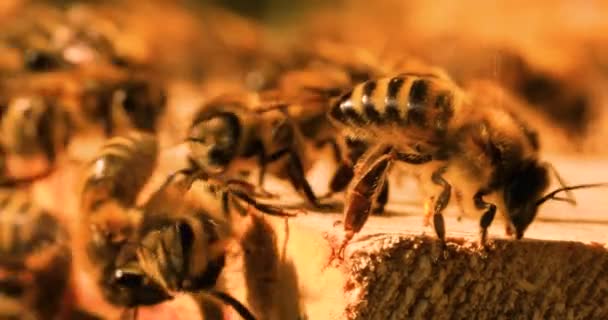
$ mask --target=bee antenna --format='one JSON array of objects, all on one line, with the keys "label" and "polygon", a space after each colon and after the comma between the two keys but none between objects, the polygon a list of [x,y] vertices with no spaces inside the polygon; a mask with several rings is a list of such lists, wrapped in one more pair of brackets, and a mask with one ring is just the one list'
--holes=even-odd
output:
[{"label": "bee antenna", "polygon": [[255,316],[240,302],[236,299],[228,294],[220,291],[214,290],[209,290],[209,294],[234,308],[241,317],[246,320],[256,320]]},{"label": "bee antenna", "polygon": [[[551,170],[559,184],[561,188],[567,188],[565,181],[558,172],[556,168],[550,163],[546,163],[546,166]],[[555,200],[564,201],[569,203],[573,205],[576,205],[577,203],[573,193],[570,190],[572,189],[564,189],[565,193],[566,191],[567,198],[554,198]]]},{"label": "bee antenna", "polygon": [[597,183],[593,184],[585,184],[570,186],[565,186],[554,190],[536,201],[536,207],[541,205],[548,200],[569,201],[565,198],[557,197],[555,195],[561,192],[566,192],[571,190],[587,188],[604,187],[608,187],[608,183]]}]

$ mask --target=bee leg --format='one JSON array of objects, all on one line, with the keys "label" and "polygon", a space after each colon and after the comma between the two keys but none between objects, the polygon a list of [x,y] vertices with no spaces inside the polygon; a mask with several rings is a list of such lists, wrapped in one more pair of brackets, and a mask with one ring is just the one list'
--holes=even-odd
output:
[{"label": "bee leg", "polygon": [[[396,160],[410,164],[423,164],[432,161],[432,156],[427,154],[415,154],[403,153],[397,152],[395,156]],[[429,221],[431,215],[431,211],[430,209],[432,204],[434,200],[434,196],[425,201],[425,206],[424,204],[425,211],[423,225],[427,226],[430,224]],[[443,226],[443,219],[441,215],[441,226]],[[434,213],[438,210],[436,208],[432,211]],[[434,220],[438,218],[434,216]],[[443,229],[443,227],[440,228]]]},{"label": "bee leg", "polygon": [[331,146],[334,160],[336,163],[340,163],[342,160],[342,154],[339,146],[334,138],[325,138],[327,139],[320,140],[316,142],[315,146],[320,149],[321,148],[328,144]]},{"label": "bee leg", "polygon": [[260,189],[260,193],[262,197],[269,198],[277,198],[278,196],[264,189],[264,182],[266,171],[266,165],[270,162],[265,151],[264,147],[261,143],[257,146],[258,152],[258,164],[259,168],[258,179],[258,188]]},{"label": "bee leg", "polygon": [[[230,212],[230,203],[232,202],[230,198],[229,193],[224,191],[224,192],[221,193],[221,201],[223,214],[227,217],[229,216]],[[243,214],[240,210],[236,210],[239,211],[243,216]],[[236,205],[236,203],[233,203],[233,205]]]},{"label": "bee leg", "polygon": [[338,251],[339,257],[343,257],[345,248],[348,243],[362,228],[367,220],[375,202],[382,190],[388,171],[393,160],[393,154],[383,154],[371,164],[367,170],[363,172],[361,178],[356,181],[347,198],[344,213],[344,225],[345,237]]},{"label": "bee leg", "polygon": [[328,210],[333,208],[333,206],[329,204],[322,204],[316,196],[309,183],[305,176],[304,170],[300,160],[295,154],[292,154],[291,159],[289,166],[289,172],[290,180],[295,189],[298,190],[298,189],[303,191],[306,198],[315,208],[324,210]]},{"label": "bee leg", "polygon": [[378,215],[383,214],[384,212],[385,207],[388,201],[389,188],[389,184],[388,180],[385,180],[383,184],[382,188],[378,197],[374,204],[372,211],[373,214]]},{"label": "bee leg", "polygon": [[465,216],[465,210],[463,204],[463,196],[461,191],[459,190],[454,190],[454,194],[459,210],[459,214],[457,217],[457,221],[461,221],[463,216]]},{"label": "bee leg", "polygon": [[355,174],[353,164],[358,162],[361,157],[368,151],[368,145],[366,142],[353,137],[347,137],[344,144],[348,154],[348,158],[343,160],[339,146],[334,142],[335,153],[336,161],[339,165],[334,174],[330,182],[329,188],[329,192],[321,198],[329,198],[335,193],[344,191],[352,180]]},{"label": "bee leg", "polygon": [[339,166],[334,173],[329,186],[329,191],[324,195],[319,198],[324,199],[329,198],[335,193],[340,192],[345,190],[348,186],[354,176],[354,171],[353,167],[348,164],[343,162]]},{"label": "bee leg", "polygon": [[271,205],[261,203],[257,201],[245,193],[239,190],[230,190],[231,195],[236,197],[252,206],[258,210],[264,213],[276,216],[289,217],[295,216],[298,214],[289,212],[281,208]]},{"label": "bee leg", "polygon": [[442,177],[448,167],[444,166],[433,172],[431,178],[434,183],[444,188],[443,189],[436,199],[434,203],[433,214],[433,222],[434,228],[439,239],[443,242],[445,242],[445,229],[444,220],[442,212],[447,206],[449,202],[451,194],[451,185]]},{"label": "bee leg", "polygon": [[243,304],[233,297],[226,293],[220,291],[214,290],[210,290],[209,293],[212,296],[218,299],[224,303],[230,306],[245,320],[254,320],[256,319],[252,312],[247,309]]},{"label": "bee leg", "polygon": [[304,170],[300,159],[296,152],[288,148],[275,152],[270,156],[268,163],[276,161],[285,156],[289,156],[288,167],[288,172],[289,179],[294,189],[303,192],[306,198],[315,208],[325,210],[334,208],[332,205],[323,204],[322,205],[314,193],[308,181],[305,176]]},{"label": "bee leg", "polygon": [[427,154],[416,154],[404,153],[396,152],[395,155],[395,159],[398,161],[404,162],[410,164],[423,164],[432,161],[432,156]]},{"label": "bee leg", "polygon": [[188,158],[189,165],[185,168],[175,171],[168,175],[161,187],[161,189],[166,186],[170,184],[177,176],[182,174],[187,177],[187,185],[190,186],[196,180],[200,178],[205,178],[206,174],[196,163],[192,158]]},{"label": "bee leg", "polygon": [[482,189],[475,194],[473,199],[475,204],[476,208],[485,210],[480,220],[480,242],[482,246],[486,246],[487,234],[487,229],[491,224],[495,216],[496,210],[496,205],[483,201],[483,196],[489,193],[489,191]]}]

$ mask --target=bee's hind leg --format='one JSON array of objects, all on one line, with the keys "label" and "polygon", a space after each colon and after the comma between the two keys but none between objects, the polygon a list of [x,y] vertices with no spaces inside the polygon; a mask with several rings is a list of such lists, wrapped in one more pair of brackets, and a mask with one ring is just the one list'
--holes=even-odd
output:
[{"label": "bee's hind leg", "polygon": [[451,186],[443,177],[443,175],[447,169],[447,166],[443,166],[432,173],[432,182],[442,187],[442,190],[434,202],[433,213],[433,225],[436,233],[438,237],[441,241],[445,243],[445,226],[444,219],[442,213],[447,206],[450,200],[451,192]]},{"label": "bee's hind leg", "polygon": [[376,203],[377,199],[383,192],[387,174],[394,159],[392,152],[378,157],[366,170],[361,170],[360,177],[353,181],[354,185],[347,196],[344,212],[344,220],[343,222],[345,234],[344,239],[338,250],[339,257],[343,257],[345,247],[350,241],[363,227]]},{"label": "bee's hind leg", "polygon": [[380,215],[384,213],[385,207],[388,201],[389,191],[389,184],[388,179],[386,179],[383,184],[380,192],[377,199],[374,204],[374,206],[372,212],[373,214]]},{"label": "bee's hind leg", "polygon": [[490,191],[482,189],[475,193],[473,198],[476,208],[481,209],[485,209],[480,220],[480,244],[485,247],[487,239],[487,229],[491,224],[495,216],[496,211],[496,207],[494,204],[483,201],[483,196],[490,193]]}]

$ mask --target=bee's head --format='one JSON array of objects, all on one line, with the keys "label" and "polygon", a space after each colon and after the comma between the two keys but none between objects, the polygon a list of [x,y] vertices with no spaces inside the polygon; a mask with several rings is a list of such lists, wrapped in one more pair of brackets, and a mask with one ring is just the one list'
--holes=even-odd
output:
[{"label": "bee's head", "polygon": [[241,124],[238,117],[234,113],[226,112],[218,112],[195,120],[191,126],[187,140],[190,141],[193,159],[205,167],[218,168],[222,168],[228,165],[236,155],[240,138],[242,133]]},{"label": "bee's head", "polygon": [[522,238],[525,231],[537,214],[538,208],[537,200],[541,198],[543,193],[549,185],[549,174],[546,166],[536,161],[526,161],[521,166],[517,173],[512,176],[507,183],[504,190],[504,201],[506,208],[507,214],[516,237],[518,239]]},{"label": "bee's head", "polygon": [[104,295],[110,302],[116,305],[128,307],[133,307],[141,305],[151,305],[159,303],[172,298],[168,292],[160,285],[148,276],[140,266],[134,252],[131,247],[125,246],[123,251],[120,253],[115,265],[107,268],[104,273],[103,281],[106,283],[102,286]]}]

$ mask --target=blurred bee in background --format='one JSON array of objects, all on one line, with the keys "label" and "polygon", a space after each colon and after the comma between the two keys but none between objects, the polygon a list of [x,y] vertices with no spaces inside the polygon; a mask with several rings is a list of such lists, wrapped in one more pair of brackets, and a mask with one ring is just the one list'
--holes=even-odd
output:
[{"label": "blurred bee in background", "polygon": [[442,212],[450,201],[452,183],[456,183],[464,199],[472,199],[475,209],[483,211],[480,221],[480,242],[485,245],[487,236],[487,229],[493,220],[497,209],[503,213],[507,221],[507,232],[519,239],[533,220],[540,205],[560,192],[585,187],[589,185],[563,187],[543,196],[543,192],[548,188],[551,166],[538,158],[539,145],[536,132],[506,108],[499,108],[498,97],[487,97],[485,92],[471,92],[469,96],[449,79],[432,74],[407,73],[396,76],[371,80],[358,85],[342,96],[332,107],[329,113],[330,120],[339,128],[351,134],[379,140],[357,163],[355,175],[346,198],[344,225],[346,236],[341,251],[355,233],[359,232],[365,223],[370,211],[378,197],[391,165],[396,160],[412,165],[421,165],[420,170],[428,174],[421,181],[430,181],[437,191],[429,200],[427,216],[432,216],[434,228],[440,240],[445,241],[445,230]]},{"label": "blurred bee in background", "polygon": [[165,109],[166,99],[164,84],[156,80],[150,75],[138,72],[130,72],[106,66],[85,67],[72,71],[65,71],[33,75],[20,75],[4,82],[8,90],[23,87],[32,92],[57,100],[69,115],[75,131],[81,133],[101,128],[106,137],[126,132],[132,129],[136,129],[151,132],[156,131],[158,119]]},{"label": "blurred bee in background", "polygon": [[[264,179],[267,169],[280,178],[287,179],[297,191],[303,193],[307,201],[315,207],[320,208],[325,207],[319,201],[306,178],[305,173],[313,163],[306,157],[302,134],[297,126],[282,112],[275,110],[262,110],[266,107],[257,107],[267,103],[259,100],[259,95],[232,96],[223,95],[213,99],[200,108],[195,115],[190,127],[187,139],[190,147],[190,160],[193,172],[201,170],[233,176],[241,170],[249,170],[256,165],[259,167],[258,186],[263,189]],[[268,166],[275,162],[279,162],[277,166]]]},{"label": "blurred bee in background", "polygon": [[121,129],[128,128],[134,128],[138,130],[149,132],[155,132],[157,128],[157,123],[160,116],[165,111],[166,101],[166,94],[163,86],[158,83],[145,80],[141,77],[132,77],[113,86],[111,103],[105,108],[98,109],[97,116],[103,120],[104,131],[109,137]]},{"label": "blurred bee in background", "polygon": [[2,134],[0,140],[2,146],[4,158],[4,177],[6,181],[32,181],[46,176],[53,171],[57,160],[68,144],[72,133],[70,119],[58,101],[54,99],[35,94],[14,95],[2,110],[0,128]]},{"label": "blurred bee in background", "polygon": [[68,234],[59,221],[51,213],[34,203],[29,192],[22,189],[0,189],[0,319],[63,319],[69,316],[71,307],[69,299],[70,290],[69,285],[70,281],[71,253]]},{"label": "blurred bee in background", "polygon": [[126,67],[134,64],[125,55],[117,50],[116,43],[120,31],[116,22],[99,14],[91,16],[85,7],[62,10],[47,6],[33,5],[27,7],[6,24],[6,31],[0,39],[3,47],[8,50],[13,58],[13,71],[36,72],[46,72],[72,69],[80,66],[96,64],[106,64],[118,67]]},{"label": "blurred bee in background", "polygon": [[[486,79],[491,80],[501,85],[513,95],[526,102],[531,110],[538,111],[558,129],[564,130],[570,138],[575,137],[580,138],[585,136],[588,132],[589,125],[598,111],[594,108],[596,96],[593,91],[591,81],[595,81],[592,75],[595,71],[577,59],[573,66],[565,67],[558,65],[554,68],[543,66],[526,51],[512,47],[492,44],[484,46],[470,40],[457,37],[447,39],[443,37],[418,44],[422,48],[413,48],[414,52],[426,57],[433,63],[446,69],[457,82],[466,84],[472,80]],[[435,48],[437,43],[445,43],[446,41],[457,43],[457,50],[428,50],[428,48]],[[580,81],[573,82],[574,77]]]},{"label": "blurred bee in background", "polygon": [[[570,74],[561,76],[554,72],[534,66],[531,61],[522,54],[509,50],[500,50],[498,59],[500,64],[499,82],[506,88],[525,101],[533,108],[541,111],[551,122],[556,124],[570,135],[582,137],[587,133],[588,126],[596,113],[593,107],[593,94],[590,90],[579,83],[572,83]],[[579,78],[576,74],[572,74],[573,77]]]},{"label": "blurred bee in background", "polygon": [[3,60],[11,65],[3,64],[2,69],[18,72],[24,71],[29,72],[42,72],[51,71],[67,67],[69,64],[63,59],[59,53],[52,50],[51,46],[53,39],[53,29],[60,26],[60,22],[62,17],[59,11],[46,7],[35,6],[19,15],[19,18],[15,17],[3,26],[5,31],[0,38],[0,42],[4,53],[4,57],[12,59]]},{"label": "blurred bee in background", "polygon": [[87,256],[106,300],[115,305],[131,308],[141,305],[149,305],[158,303],[170,298],[164,290],[139,273],[131,272],[116,282],[115,275],[117,262],[124,268],[130,267],[137,271],[136,257],[134,247],[126,245],[138,229],[143,214],[136,207],[137,196],[152,174],[156,166],[158,147],[156,139],[152,134],[133,132],[127,135],[114,137],[106,142],[97,155],[87,166],[80,198],[80,211],[83,218],[81,231],[86,245]]}]

